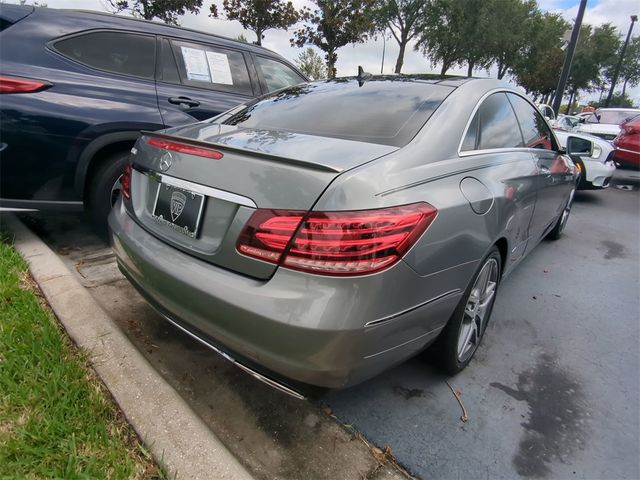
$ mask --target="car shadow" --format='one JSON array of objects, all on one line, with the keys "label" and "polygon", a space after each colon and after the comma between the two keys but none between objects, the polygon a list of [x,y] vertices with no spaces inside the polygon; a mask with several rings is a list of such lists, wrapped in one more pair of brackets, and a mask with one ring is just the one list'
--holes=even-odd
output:
[{"label": "car shadow", "polygon": [[578,203],[589,204],[599,204],[603,201],[598,197],[597,192],[577,191],[574,197],[574,202]]}]

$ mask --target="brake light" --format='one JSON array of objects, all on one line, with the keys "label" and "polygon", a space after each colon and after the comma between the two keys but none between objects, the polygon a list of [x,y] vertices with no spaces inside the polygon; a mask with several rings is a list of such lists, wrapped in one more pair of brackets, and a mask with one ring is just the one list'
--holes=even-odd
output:
[{"label": "brake light", "polygon": [[159,148],[202,157],[218,160],[223,158],[223,154],[219,151],[204,147],[201,147],[164,139],[152,137],[147,140],[147,143],[152,146]]},{"label": "brake light", "polygon": [[121,179],[121,193],[125,199],[131,199],[131,180],[132,170],[131,166],[128,162],[123,172]]},{"label": "brake light", "polygon": [[0,94],[19,93],[31,93],[40,91],[51,86],[51,83],[44,81],[14,77],[0,76]]},{"label": "brake light", "polygon": [[293,269],[328,275],[360,275],[379,271],[396,263],[413,245],[436,217],[437,209],[426,203],[416,203],[404,206],[362,211],[310,212],[260,209],[254,213],[240,235],[237,245],[238,252],[272,263],[276,263]]}]

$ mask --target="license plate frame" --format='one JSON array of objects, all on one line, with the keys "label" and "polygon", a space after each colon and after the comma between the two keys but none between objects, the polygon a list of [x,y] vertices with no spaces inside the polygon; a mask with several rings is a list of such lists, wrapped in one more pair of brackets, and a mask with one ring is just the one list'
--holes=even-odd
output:
[{"label": "license plate frame", "polygon": [[158,182],[158,188],[151,213],[152,218],[161,224],[185,236],[193,239],[197,238],[201,219],[205,201],[205,195],[194,191],[177,186],[167,182]]}]

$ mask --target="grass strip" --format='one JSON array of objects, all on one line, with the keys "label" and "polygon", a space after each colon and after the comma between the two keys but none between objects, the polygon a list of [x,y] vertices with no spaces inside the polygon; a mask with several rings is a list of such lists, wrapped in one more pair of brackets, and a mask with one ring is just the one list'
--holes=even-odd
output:
[{"label": "grass strip", "polygon": [[86,354],[72,344],[45,303],[37,287],[28,273],[27,265],[7,240],[7,236],[0,234],[0,479],[38,479],[42,478],[87,479],[141,479],[164,478],[163,474],[145,449],[104,386],[89,366]]}]

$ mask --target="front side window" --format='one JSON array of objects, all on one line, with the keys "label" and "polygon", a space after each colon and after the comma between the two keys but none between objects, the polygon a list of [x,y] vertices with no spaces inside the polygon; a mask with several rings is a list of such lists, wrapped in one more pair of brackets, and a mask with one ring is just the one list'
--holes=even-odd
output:
[{"label": "front side window", "polygon": [[280,62],[265,57],[257,56],[256,61],[257,65],[261,72],[267,86],[268,92],[271,92],[283,88],[296,85],[307,81],[294,71],[294,70]]},{"label": "front side window", "polygon": [[504,148],[517,148],[523,146],[522,136],[513,110],[505,94],[501,92],[491,95],[483,101],[471,122],[463,140],[462,151],[481,150]]},{"label": "front side window", "polygon": [[521,128],[524,141],[524,145],[528,148],[534,148],[550,150],[554,150],[551,131],[542,115],[528,102],[524,99],[516,94],[508,93],[508,97],[512,105]]},{"label": "front side window", "polygon": [[254,95],[247,67],[242,52],[220,48],[216,46],[189,43],[173,40],[172,44],[180,76],[183,84],[197,87],[247,95]]},{"label": "front side window", "polygon": [[130,75],[150,79],[154,77],[155,67],[155,37],[150,35],[144,35],[121,32],[100,31],[82,34],[55,42],[55,49],[62,54],[71,59],[88,66],[114,73]]}]

